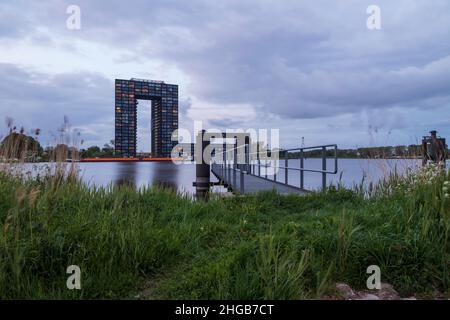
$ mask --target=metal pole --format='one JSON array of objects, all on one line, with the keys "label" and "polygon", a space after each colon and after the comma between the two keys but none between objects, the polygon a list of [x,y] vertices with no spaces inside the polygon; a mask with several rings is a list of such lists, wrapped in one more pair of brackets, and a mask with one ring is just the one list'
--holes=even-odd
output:
[{"label": "metal pole", "polygon": [[233,184],[233,188],[236,188],[237,184],[236,183],[236,179],[237,161],[237,141],[236,141],[234,146],[235,146],[233,153]]},{"label": "metal pole", "polygon": [[244,194],[244,173],[241,169],[240,174],[240,193],[243,194]]},{"label": "metal pole", "polygon": [[247,136],[245,138],[245,170],[247,174],[249,173],[250,169],[250,138],[251,137]]},{"label": "metal pole", "polygon": [[226,144],[227,143],[223,142],[223,148],[222,152],[223,154],[222,171],[222,179],[224,184],[226,184],[226,175],[225,177],[226,169]]},{"label": "metal pole", "polygon": [[[277,159],[278,161],[274,161],[274,172],[273,170],[274,174],[274,181],[277,181],[277,172],[278,170],[276,169],[279,169],[279,158]],[[278,163],[278,168],[277,166]]]},{"label": "metal pole", "polygon": [[267,174],[267,159],[265,159],[264,168],[264,176],[267,180],[268,175]]},{"label": "metal pole", "polygon": [[[231,158],[230,160],[229,158],[227,153],[227,156],[229,161],[228,162],[227,171],[227,179],[229,186],[231,183],[231,172],[230,167],[231,169]],[[226,152],[229,153],[229,151]]]},{"label": "metal pole", "polygon": [[259,147],[259,142],[257,142],[257,160],[258,172],[258,176],[261,176],[261,169],[260,162]]},{"label": "metal pole", "polygon": [[288,182],[288,152],[285,152],[285,183],[287,186]]},{"label": "metal pole", "polygon": [[336,166],[334,166],[335,170],[335,175],[337,172],[338,165],[337,150],[337,146],[335,146],[335,161],[334,165]]},{"label": "metal pole", "polygon": [[326,191],[326,174],[325,172],[327,167],[326,160],[326,147],[322,147],[322,182],[322,191]]},{"label": "metal pole", "polygon": [[197,147],[201,147],[201,156],[199,155],[196,160],[196,180],[195,184],[196,188],[196,196],[200,198],[206,198],[209,192],[210,186],[210,162],[206,163],[204,157],[204,150],[208,147],[210,143],[209,139],[204,139],[205,130],[202,130],[197,136],[197,142],[196,140]]},{"label": "metal pole", "polygon": [[225,176],[224,174],[225,180],[228,186],[229,181],[227,176],[228,172],[228,156],[227,154],[228,150],[226,150],[225,156],[226,154],[224,169],[225,167]]},{"label": "metal pole", "polygon": [[257,162],[258,166],[258,175],[260,178],[261,174],[261,165],[260,160],[259,158]]},{"label": "metal pole", "polygon": [[304,166],[304,158],[303,149],[301,149],[300,152],[300,189],[304,189],[304,170],[303,172]]}]

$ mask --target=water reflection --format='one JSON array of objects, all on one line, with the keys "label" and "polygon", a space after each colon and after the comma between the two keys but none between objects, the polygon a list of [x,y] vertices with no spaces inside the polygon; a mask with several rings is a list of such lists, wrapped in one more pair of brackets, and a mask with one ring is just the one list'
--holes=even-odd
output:
[{"label": "water reflection", "polygon": [[114,180],[113,181],[115,185],[120,186],[127,186],[136,187],[136,178],[138,170],[137,169],[137,163],[132,162],[128,163],[122,163],[118,162],[120,163],[116,163],[116,176]]},{"label": "water reflection", "polygon": [[170,163],[156,162],[154,165],[154,169],[152,173],[152,185],[156,185],[162,187],[171,189],[177,191],[179,187],[179,166]]},{"label": "water reflection", "polygon": [[[115,163],[93,164],[87,163],[82,165],[84,168],[84,177],[92,176],[95,184],[104,184],[108,179],[108,175],[112,175],[112,182],[118,186],[126,185],[138,188],[145,187],[157,186],[171,189],[175,191],[191,191],[191,185],[194,178],[195,171],[195,167],[190,165],[183,165],[181,166],[166,162],[117,162]],[[96,170],[92,170],[95,166]]]},{"label": "water reflection", "polygon": [[[112,183],[116,185],[130,185],[138,188],[155,184],[166,187],[185,193],[195,193],[195,189],[192,184],[195,180],[195,164],[176,165],[169,162],[113,162],[109,163],[78,163],[81,178],[89,185],[102,186],[108,186]],[[327,183],[342,184],[349,188],[363,181],[363,176],[365,182],[376,182],[395,170],[402,172],[407,168],[420,165],[420,160],[399,160],[393,159],[385,160],[377,159],[373,160],[361,159],[339,159],[338,174],[334,175],[327,175]],[[305,172],[305,188],[312,190],[321,188],[321,174]],[[313,169],[320,169],[322,164],[321,159],[306,159],[304,168]],[[298,171],[289,172],[288,180],[290,184],[298,186],[300,179]],[[25,165],[25,169],[36,173],[37,168],[51,165],[43,163],[34,165],[29,164]],[[299,168],[299,160],[289,160],[289,167]],[[277,176],[277,181],[284,181],[284,171],[280,170]],[[326,168],[332,169],[334,166],[330,158]],[[216,191],[222,190],[222,187],[214,187]],[[211,181],[217,181],[212,173]]]}]

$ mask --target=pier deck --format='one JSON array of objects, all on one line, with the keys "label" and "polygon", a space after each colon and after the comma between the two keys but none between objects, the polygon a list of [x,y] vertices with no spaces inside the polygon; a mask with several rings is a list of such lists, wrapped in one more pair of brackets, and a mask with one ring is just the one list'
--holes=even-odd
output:
[{"label": "pier deck", "polygon": [[306,194],[308,191],[294,186],[288,185],[265,178],[254,175],[246,172],[242,172],[239,170],[234,170],[230,168],[223,169],[222,167],[216,164],[212,164],[211,170],[218,180],[231,189],[242,194],[246,194],[255,193],[261,191],[266,191],[275,190],[281,194]]}]

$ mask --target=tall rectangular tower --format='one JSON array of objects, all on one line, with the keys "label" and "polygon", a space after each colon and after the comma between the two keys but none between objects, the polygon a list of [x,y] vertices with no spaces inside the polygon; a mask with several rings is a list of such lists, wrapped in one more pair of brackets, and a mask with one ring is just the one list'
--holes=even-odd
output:
[{"label": "tall rectangular tower", "polygon": [[128,80],[116,79],[115,84],[115,150],[116,154],[126,157],[135,157],[137,152],[136,148],[137,128],[137,100],[152,100],[151,121],[152,144],[151,148],[153,157],[170,157],[172,149],[177,143],[177,141],[171,141],[172,133],[178,129],[178,86],[158,81],[135,79]]}]

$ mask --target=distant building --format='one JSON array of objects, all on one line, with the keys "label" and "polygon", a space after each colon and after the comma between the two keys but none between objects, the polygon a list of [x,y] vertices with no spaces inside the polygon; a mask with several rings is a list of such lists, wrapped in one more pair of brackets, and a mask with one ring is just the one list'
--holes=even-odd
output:
[{"label": "distant building", "polygon": [[151,100],[151,154],[156,157],[170,157],[172,149],[178,142],[170,140],[173,132],[178,129],[178,86],[160,81],[133,79],[128,80],[116,79],[115,84],[115,151],[117,155],[121,155],[125,157],[135,157],[137,153],[136,151],[137,125],[137,100]]}]

